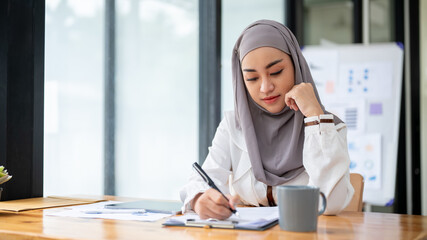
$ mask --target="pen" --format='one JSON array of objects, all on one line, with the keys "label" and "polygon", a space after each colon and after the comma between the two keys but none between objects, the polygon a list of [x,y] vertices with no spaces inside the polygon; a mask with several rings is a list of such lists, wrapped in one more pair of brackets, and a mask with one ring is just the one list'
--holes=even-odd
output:
[{"label": "pen", "polygon": [[[224,198],[228,201],[230,200],[222,193],[211,179],[207,174],[196,161],[194,164],[193,162],[193,167],[200,175],[207,184],[212,188],[216,190],[223,195]],[[239,216],[239,214],[237,211],[230,208],[230,211],[236,215],[237,216]]]}]

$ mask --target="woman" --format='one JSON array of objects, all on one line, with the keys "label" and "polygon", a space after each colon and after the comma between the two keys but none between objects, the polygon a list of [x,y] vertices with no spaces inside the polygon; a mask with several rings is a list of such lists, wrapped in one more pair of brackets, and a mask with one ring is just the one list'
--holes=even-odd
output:
[{"label": "woman", "polygon": [[235,44],[232,60],[235,112],[226,112],[224,118],[218,127],[203,168],[224,194],[231,194],[228,202],[218,191],[211,189],[195,172],[191,177],[190,181],[181,191],[181,198],[184,203],[184,212],[193,210],[199,214],[201,218],[210,218],[225,219],[231,215],[230,207],[234,210],[234,205],[240,201],[244,204],[256,206],[273,206],[277,203],[276,186],[283,185],[315,185],[327,196],[327,208],[324,214],[333,215],[342,210],[350,201],[354,191],[349,180],[349,160],[346,137],[347,132],[345,124],[337,117],[325,111],[319,98],[307,64],[301,52],[296,39],[289,29],[277,22],[262,19],[252,24],[245,29]]}]

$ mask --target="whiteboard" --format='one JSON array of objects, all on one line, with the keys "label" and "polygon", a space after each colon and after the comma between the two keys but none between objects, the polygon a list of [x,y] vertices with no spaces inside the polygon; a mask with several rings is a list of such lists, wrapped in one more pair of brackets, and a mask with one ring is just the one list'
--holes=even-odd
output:
[{"label": "whiteboard", "polygon": [[382,43],[366,45],[359,44],[330,46],[307,46],[303,48],[303,53],[308,63],[322,102],[326,109],[339,117],[346,123],[348,132],[347,141],[350,158],[350,172],[358,172],[365,178],[364,202],[379,205],[388,205],[394,201],[397,160],[398,140],[401,97],[403,59],[403,46],[395,43]]}]

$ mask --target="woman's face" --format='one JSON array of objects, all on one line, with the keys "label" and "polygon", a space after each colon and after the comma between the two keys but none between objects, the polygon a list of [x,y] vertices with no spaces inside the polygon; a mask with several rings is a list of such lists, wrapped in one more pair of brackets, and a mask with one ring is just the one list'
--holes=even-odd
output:
[{"label": "woman's face", "polygon": [[250,95],[255,102],[271,113],[279,113],[285,106],[285,95],[294,85],[294,68],[293,63],[289,55],[278,49],[270,47],[261,47],[249,52],[244,58],[241,63],[243,76],[246,87]]}]

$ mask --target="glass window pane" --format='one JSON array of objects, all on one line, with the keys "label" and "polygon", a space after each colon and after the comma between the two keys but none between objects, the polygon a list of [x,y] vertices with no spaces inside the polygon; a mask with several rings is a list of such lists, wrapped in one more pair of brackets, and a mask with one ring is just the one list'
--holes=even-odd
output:
[{"label": "glass window pane", "polygon": [[393,24],[394,15],[392,11],[392,4],[393,4],[391,0],[370,0],[369,2],[370,6],[369,11],[370,33],[370,42],[389,42],[394,41],[393,32],[394,27]]},{"label": "glass window pane", "polygon": [[198,154],[198,0],[120,0],[116,2],[117,24],[117,45],[116,102],[117,106],[116,139],[116,175],[117,195],[139,197],[146,197],[162,199],[179,199],[179,190],[187,181],[192,170],[191,164],[197,160]]},{"label": "glass window pane", "polygon": [[101,195],[103,191],[103,81],[104,5],[102,0],[81,1],[77,0],[46,0],[45,58],[45,96],[44,141],[44,195],[91,194]]},{"label": "glass window pane", "polygon": [[342,44],[348,43],[352,43],[354,38],[353,35],[353,2],[348,0],[304,0],[304,45],[318,45],[324,42],[330,42]]},{"label": "glass window pane", "polygon": [[254,21],[262,19],[268,19],[277,21],[283,23],[284,21],[284,0],[270,0],[266,1],[248,0],[234,0],[232,1],[222,1],[222,37],[221,62],[222,70],[221,74],[222,82],[221,80],[222,96],[222,113],[225,111],[234,109],[233,90],[232,88],[231,57],[232,50],[237,39],[244,29],[246,27]]}]

